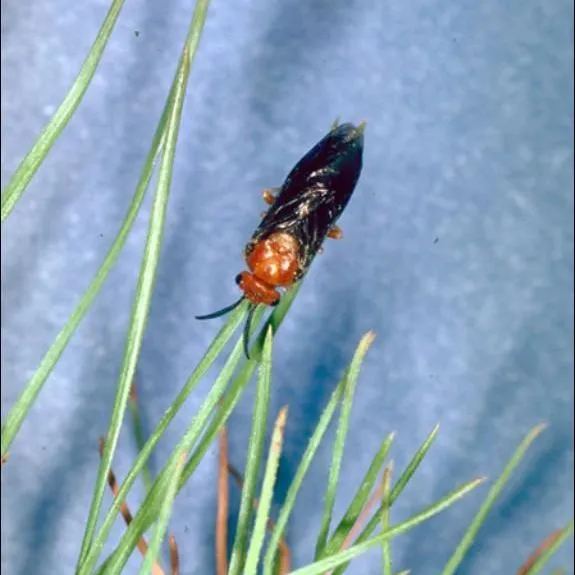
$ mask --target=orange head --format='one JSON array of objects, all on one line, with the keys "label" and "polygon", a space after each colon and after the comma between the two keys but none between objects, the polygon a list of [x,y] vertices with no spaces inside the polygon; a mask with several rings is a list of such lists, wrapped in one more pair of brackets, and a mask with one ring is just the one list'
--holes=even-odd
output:
[{"label": "orange head", "polygon": [[300,271],[299,260],[299,243],[292,235],[282,232],[276,232],[262,240],[250,243],[246,249],[246,262],[250,271],[245,271],[236,276],[236,282],[243,292],[242,298],[232,304],[212,314],[195,317],[201,320],[219,317],[233,310],[245,299],[250,303],[248,315],[244,329],[244,347],[246,355],[249,359],[248,346],[248,341],[252,316],[258,304],[273,306],[278,304],[281,296],[277,289],[279,287],[289,287],[295,282]]},{"label": "orange head", "polygon": [[255,276],[251,273],[244,271],[236,276],[235,280],[237,284],[244,293],[242,299],[246,299],[255,304],[262,304],[270,306],[274,306],[279,303],[280,295],[275,289]]}]

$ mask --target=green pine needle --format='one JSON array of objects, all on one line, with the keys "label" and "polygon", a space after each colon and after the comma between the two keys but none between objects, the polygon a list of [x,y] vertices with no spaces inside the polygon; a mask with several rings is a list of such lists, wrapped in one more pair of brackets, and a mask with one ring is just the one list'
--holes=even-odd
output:
[{"label": "green pine needle", "polygon": [[[139,453],[135,462],[120,487],[118,494],[104,520],[95,541],[94,547],[98,548],[103,545],[118,514],[121,502],[125,500],[127,494],[168,427],[196,386],[219,355],[236,330],[245,315],[245,305],[233,311],[224,325],[191,375],[174,402],[164,414],[156,429],[150,436]],[[231,377],[241,358],[240,342],[236,347],[237,352],[232,354],[220,373],[223,389]],[[90,554],[86,562],[87,566],[93,565],[97,559],[95,549],[93,554]]]},{"label": "green pine needle", "polygon": [[280,541],[294,507],[296,499],[304,479],[328,427],[334,415],[342,395],[346,382],[345,377],[340,382],[332,394],[309,441],[293,479],[290,485],[270,539],[267,552],[264,559],[264,574],[269,575],[273,574],[274,561]]},{"label": "green pine needle", "polygon": [[[213,386],[211,391],[195,419],[194,431],[198,433],[199,442],[183,471],[179,487],[180,488],[187,482],[229,417],[254,372],[262,347],[265,334],[270,326],[275,334],[299,290],[298,285],[282,297],[280,302],[266,322],[250,352],[251,359],[245,362],[225,395],[220,397],[243,354],[242,342],[238,341],[223,369]],[[111,565],[115,568],[114,573],[119,573],[135,547],[138,540],[155,520],[165,482],[165,467],[155,481],[136,515],[113,553],[106,562],[106,573]],[[129,488],[123,489],[128,482],[128,476],[123,483],[115,500],[116,510],[112,513],[113,507],[105,519],[98,537],[105,541],[104,527],[109,530],[117,514],[118,502],[123,500]],[[258,308],[254,316],[254,326],[258,322],[264,309]],[[129,474],[132,484],[139,471],[133,469]],[[94,565],[86,562],[86,575]],[[211,423],[207,423],[212,414]],[[241,306],[244,312],[246,306]]]},{"label": "green pine needle", "polygon": [[179,449],[177,455],[170,466],[168,474],[169,479],[164,494],[164,500],[160,509],[159,517],[155,527],[153,535],[140,570],[140,575],[148,575],[152,571],[152,566],[156,563],[161,544],[164,538],[168,523],[173,507],[178,488],[179,481],[183,470],[186,454],[185,450]]},{"label": "green pine needle", "polygon": [[69,319],[58,335],[25,387],[24,391],[12,407],[2,428],[1,437],[1,449],[2,457],[6,454],[23,422],[33,405],[44,384],[57,363],[84,316],[90,308],[114,265],[125,244],[143,202],[152,174],[156,157],[163,148],[169,112],[173,101],[174,85],[166,103],[147,156],[133,197],[121,227],[103,263]]},{"label": "green pine needle", "polygon": [[284,432],[288,411],[287,405],[280,410],[280,411],[275,423],[268,455],[258,508],[256,514],[253,533],[247,552],[244,575],[256,575],[261,552],[263,546],[273,495],[273,490],[275,483],[283,442]]},{"label": "green pine needle", "polygon": [[322,556],[327,541],[329,529],[332,517],[340,471],[347,434],[352,403],[359,372],[365,356],[375,337],[374,332],[368,332],[362,339],[348,370],[342,403],[342,407],[333,450],[324,505],[324,512],[316,545],[315,554],[316,559]]},{"label": "green pine needle", "polygon": [[119,437],[131,384],[134,378],[148,315],[159,257],[170,189],[176,147],[182,110],[190,68],[189,51],[185,49],[178,70],[174,102],[170,115],[166,135],[166,144],[158,176],[157,189],[152,207],[147,239],[128,333],[125,353],[107,436],[97,478],[80,554],[80,563],[84,560],[91,546],[111,466],[113,456]]},{"label": "green pine needle", "polygon": [[[218,409],[186,466],[182,478],[182,485],[191,477],[207,451],[224,426],[239,400],[243,391],[249,382],[254,372],[262,350],[264,338],[270,325],[275,335],[299,290],[298,285],[282,297],[280,302],[266,322],[250,351],[250,360],[245,362],[220,403]],[[256,325],[261,317],[263,309],[257,308],[251,325]]]},{"label": "green pine needle", "polygon": [[229,575],[239,575],[244,565],[248,536],[254,503],[258,473],[261,466],[268,415],[271,385],[271,365],[272,333],[271,326],[267,331],[260,368],[251,435],[248,448],[248,455],[241,496],[235,541],[233,546],[229,570]]},{"label": "green pine needle", "polygon": [[545,425],[541,424],[532,429],[521,443],[505,467],[501,475],[493,485],[475,517],[458,546],[442,571],[442,575],[453,575],[457,570],[459,566],[476,537],[488,514],[507,483],[511,475],[523,458],[527,450],[544,429]]},{"label": "green pine needle", "polygon": [[125,0],[114,0],[111,5],[104,21],[75,81],[59,107],[13,175],[2,193],[1,202],[1,221],[4,222],[15,206],[34,175],[49,153],[52,147],[66,126],[78,107],[93,77],[123,6]]},{"label": "green pine needle", "polygon": [[325,558],[305,567],[292,571],[291,575],[319,575],[332,570],[345,564],[376,546],[381,544],[383,540],[390,539],[408,531],[447,508],[483,482],[482,477],[465,484],[414,516],[403,522],[372,538],[356,544],[345,550]]},{"label": "green pine needle", "polygon": [[[427,454],[439,431],[439,424],[437,424],[421,446],[417,451],[392,490],[391,491],[388,504],[391,507],[405,488],[407,484]],[[380,522],[381,514],[383,510],[383,503],[378,510],[368,522],[356,540],[358,544],[366,541],[371,534],[376,528]],[[334,575],[342,575],[346,565],[334,571]]]},{"label": "green pine needle", "polygon": [[377,480],[384,461],[388,453],[395,435],[392,432],[382,443],[377,453],[373,459],[357,492],[342,519],[336,528],[333,535],[326,546],[326,555],[330,555],[340,550],[342,546],[363,510]]},{"label": "green pine needle", "polygon": [[[154,481],[141,506],[123,536],[108,563],[115,573],[121,573],[125,563],[134,549],[139,539],[156,519],[157,513],[161,504],[166,483],[169,479],[170,467],[178,454],[178,449],[189,451],[198,441],[214,412],[219,413],[218,404],[243,354],[242,343],[239,339],[233,350],[213,385],[207,397],[194,418],[180,443]],[[112,507],[104,520],[103,525],[96,539],[99,544],[104,542],[117,514]],[[94,553],[82,566],[82,571],[80,575],[88,575],[91,571],[97,558]],[[126,485],[129,478],[125,479],[115,499],[115,503],[123,500],[127,491]],[[179,479],[178,491],[186,481],[185,472],[191,462],[187,462]],[[128,473],[133,482],[137,475],[137,471],[133,469]]]},{"label": "green pine needle", "polygon": [[389,502],[390,507],[394,503],[405,488],[428,452],[436,437],[439,431],[439,423],[432,430],[431,432],[414,456],[390,493]]}]

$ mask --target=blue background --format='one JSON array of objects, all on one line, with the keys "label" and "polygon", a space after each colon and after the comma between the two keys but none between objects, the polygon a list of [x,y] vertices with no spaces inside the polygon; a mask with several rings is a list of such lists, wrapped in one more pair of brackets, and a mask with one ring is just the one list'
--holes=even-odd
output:
[{"label": "blue background", "polygon": [[[359,2],[245,0],[213,3],[191,78],[178,148],[164,249],[137,378],[147,429],[154,427],[223,321],[196,322],[193,315],[213,311],[237,297],[234,275],[243,269],[242,248],[264,209],[259,190],[280,183],[296,160],[324,134],[336,116],[351,122],[367,121],[363,175],[341,223],[346,239],[330,243],[315,263],[275,342],[272,416],[286,402],[291,408],[277,504],[282,496],[335,382],[364,332],[372,328],[379,334],[360,375],[335,514],[340,518],[384,435],[397,431],[392,457],[398,474],[436,422],[443,426],[430,454],[393,511],[392,521],[401,521],[465,481],[484,474],[494,479],[529,428],[544,420],[550,424],[494,509],[460,573],[513,573],[548,532],[566,523],[573,514],[573,4],[566,0]],[[194,3],[141,0],[127,2],[97,74],[81,106],[2,231],[2,419],[99,268],[127,209],[172,77]],[[148,202],[115,269],[51,377],[13,445],[10,463],[2,469],[2,574],[71,573],[76,560],[98,462],[97,439],[107,428],[147,226]],[[2,3],[2,187],[64,96],[105,17],[108,1],[9,3]],[[213,573],[216,447],[178,498],[171,527],[179,540],[183,573]],[[393,544],[395,567],[433,574],[444,564],[487,492],[487,486]],[[330,451],[327,440],[303,487],[288,534],[296,566],[310,562],[322,507],[319,494],[326,481]],[[211,386],[213,369],[194,394],[153,457],[152,468],[158,470]],[[243,468],[253,397],[252,385],[231,421],[231,460]],[[136,449],[129,430],[125,430],[114,465],[119,478],[129,469]],[[351,565],[350,573],[380,573],[380,554],[376,549]],[[574,543],[568,542],[552,564],[572,565]],[[142,492],[139,485],[128,501],[135,510]],[[135,572],[141,559],[136,554],[127,572]],[[124,529],[119,520],[112,534],[116,541]]]}]

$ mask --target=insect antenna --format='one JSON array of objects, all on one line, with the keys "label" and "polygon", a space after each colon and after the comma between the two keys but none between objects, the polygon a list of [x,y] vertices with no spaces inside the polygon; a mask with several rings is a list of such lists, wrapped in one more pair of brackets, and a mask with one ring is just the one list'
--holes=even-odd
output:
[{"label": "insect antenna", "polygon": [[244,295],[238,300],[230,305],[210,314],[201,316],[195,316],[195,319],[200,320],[205,320],[212,319],[223,316],[231,311],[240,305],[244,299]]},{"label": "insect antenna", "polygon": [[250,359],[249,350],[249,338],[251,325],[253,316],[257,305],[253,304],[250,304],[246,321],[244,328],[243,335],[244,352],[248,360]]}]

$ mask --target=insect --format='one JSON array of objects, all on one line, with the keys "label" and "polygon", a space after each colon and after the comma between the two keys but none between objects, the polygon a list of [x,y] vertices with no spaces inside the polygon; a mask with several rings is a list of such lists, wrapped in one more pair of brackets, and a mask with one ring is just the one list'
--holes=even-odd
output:
[{"label": "insect", "polygon": [[245,299],[250,302],[243,337],[245,354],[249,358],[248,344],[251,321],[257,305],[276,306],[282,297],[278,290],[290,287],[303,277],[314,258],[321,250],[325,238],[340,239],[343,233],[336,223],[349,201],[358,181],[362,168],[364,122],[357,127],[348,122],[333,127],[291,170],[281,187],[263,191],[263,198],[270,206],[245,248],[244,255],[248,270],[237,275],[235,281],[243,293],[239,300],[216,312],[195,318],[201,320],[217,318],[233,310]]}]

